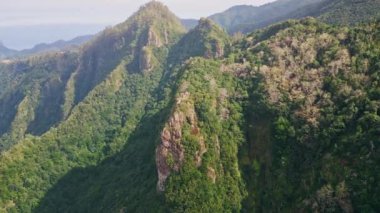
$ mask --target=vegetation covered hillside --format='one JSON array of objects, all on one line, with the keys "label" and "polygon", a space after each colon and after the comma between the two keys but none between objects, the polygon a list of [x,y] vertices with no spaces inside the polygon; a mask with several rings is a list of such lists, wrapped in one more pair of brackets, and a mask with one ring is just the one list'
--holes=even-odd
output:
[{"label": "vegetation covered hillside", "polygon": [[[78,52],[53,53],[36,56],[21,60],[17,60],[13,63],[1,64],[2,68],[0,79],[2,89],[0,93],[0,105],[3,110],[0,113],[1,122],[0,129],[0,151],[8,148],[26,134],[41,135],[67,118],[71,113],[74,107],[80,103],[88,94],[114,70],[120,67],[126,69],[131,73],[148,72],[161,65],[157,55],[161,56],[167,54],[167,48],[160,48],[172,45],[179,37],[185,31],[175,16],[162,6],[153,3],[143,8],[127,21],[117,26],[108,29],[101,33]],[[152,15],[152,9],[156,14]]]},{"label": "vegetation covered hillside", "polygon": [[[1,123],[4,133],[1,143],[5,148],[0,156],[0,212],[331,212],[375,212],[379,209],[380,139],[380,85],[380,22],[373,22],[350,28],[327,25],[313,18],[287,21],[243,36],[230,38],[227,33],[210,20],[202,19],[195,28],[186,33],[179,20],[161,3],[153,1],[144,6],[125,22],[103,32],[80,51],[0,64],[0,116],[10,121]],[[52,123],[47,122],[57,114],[61,116]]]},{"label": "vegetation covered hillside", "polygon": [[287,22],[250,35],[242,43],[238,51],[240,55],[240,48],[247,49],[241,56],[252,60],[255,71],[247,116],[250,120],[246,147],[241,149],[241,169],[245,171],[247,187],[250,193],[245,202],[248,207],[260,210],[287,211],[317,211],[350,212],[354,211],[375,212],[379,209],[378,197],[380,192],[378,184],[379,178],[379,113],[380,100],[378,94],[379,88],[379,23],[374,23],[351,29],[345,28],[337,28],[322,24],[313,19]]},{"label": "vegetation covered hillside", "polygon": [[254,30],[266,27],[277,22],[284,21],[290,19],[296,19],[310,16],[318,18],[323,21],[332,24],[336,24],[351,25],[360,22],[365,22],[380,17],[380,0],[279,0],[272,3],[269,3],[259,7],[249,6],[236,6],[229,9],[224,12],[210,16],[210,18],[225,28],[231,33],[239,32],[248,33]]}]

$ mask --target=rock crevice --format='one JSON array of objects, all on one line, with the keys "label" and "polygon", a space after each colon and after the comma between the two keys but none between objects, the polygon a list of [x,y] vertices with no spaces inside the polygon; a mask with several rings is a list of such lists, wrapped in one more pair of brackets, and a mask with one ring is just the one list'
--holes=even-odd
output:
[{"label": "rock crevice", "polygon": [[204,140],[200,132],[200,128],[198,126],[198,119],[192,101],[191,101],[189,92],[184,92],[179,95],[176,100],[176,105],[173,112],[161,133],[161,142],[156,149],[156,163],[158,175],[157,190],[161,192],[165,190],[165,183],[167,179],[172,172],[178,172],[185,161],[185,149],[182,142],[183,138],[184,125],[189,125],[191,128],[191,134],[196,136],[198,138],[199,148],[196,152],[194,158],[194,162],[196,166],[200,166],[202,162],[202,155],[206,152],[206,148]]}]

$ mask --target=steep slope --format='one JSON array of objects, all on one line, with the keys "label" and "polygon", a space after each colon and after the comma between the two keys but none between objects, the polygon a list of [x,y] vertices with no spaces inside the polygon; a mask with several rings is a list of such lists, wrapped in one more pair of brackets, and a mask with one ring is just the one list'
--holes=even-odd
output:
[{"label": "steep slope", "polygon": [[236,6],[229,9],[222,13],[217,14],[210,16],[210,20],[211,19],[218,23],[232,33],[235,32],[242,31],[246,33],[256,29],[265,27],[276,22],[283,21],[292,18],[299,18],[304,17],[309,15],[313,15],[313,8],[308,8],[307,13],[309,14],[304,14],[299,11],[303,11],[305,7],[311,7],[316,6],[318,9],[320,4],[327,0],[319,0],[315,1],[309,0],[279,0],[272,3],[269,3],[262,6],[257,7],[253,6]]},{"label": "steep slope", "polygon": [[[175,64],[171,56],[179,53],[173,51],[178,49],[185,36],[170,50],[166,68],[167,70],[161,80],[154,92],[152,97],[144,108],[139,104],[136,109],[143,110],[144,116],[140,118],[138,125],[134,129],[130,129],[130,124],[122,128],[120,133],[115,130],[115,142],[112,147],[127,140],[126,144],[119,152],[102,162],[96,166],[79,170],[74,170],[61,179],[59,183],[51,189],[42,201],[40,207],[36,210],[39,212],[47,211],[58,208],[73,211],[87,211],[91,210],[104,211],[159,211],[166,211],[172,207],[163,202],[161,193],[157,193],[156,186],[158,177],[155,162],[155,152],[156,144],[160,142],[160,135],[170,114],[174,100],[172,98],[178,86],[178,80],[183,77],[182,62],[178,61]],[[140,87],[130,91],[131,95],[153,83],[147,81],[146,76],[142,75]],[[140,102],[142,94],[138,93],[135,98],[130,100],[129,105]],[[87,179],[86,183],[78,185],[73,183],[81,183],[84,176]],[[125,86],[127,87],[133,85],[133,81]],[[205,53],[199,53],[200,54],[191,56],[201,56]],[[99,186],[94,192],[94,185]],[[202,45],[208,46],[208,43],[202,43]],[[209,33],[215,35],[213,30]],[[198,27],[199,31],[204,27]],[[186,48],[181,50],[187,52]],[[217,33],[224,33],[222,30]]]},{"label": "steep slope", "polygon": [[290,19],[297,19],[309,16],[313,17],[317,17],[324,21],[334,24],[353,24],[379,17],[380,1],[378,0],[366,0],[362,1],[354,0],[319,0],[315,1],[307,0],[279,0],[259,7],[249,6],[236,6],[229,9],[222,13],[216,14],[208,17],[218,23],[231,33],[238,32],[240,31],[245,33],[268,26],[277,22],[284,21]]},{"label": "steep slope", "polygon": [[[151,183],[155,184],[154,173],[154,161],[149,162],[149,156],[154,157],[154,132],[149,132],[160,125],[147,129],[145,133],[140,132],[145,129],[146,121],[166,105],[157,103],[157,92],[164,69],[166,56],[169,52],[168,47],[174,43],[184,31],[178,19],[162,4],[155,2],[151,2],[143,7],[126,22],[106,31],[92,42],[85,47],[79,59],[80,64],[68,81],[65,92],[65,102],[61,107],[66,107],[68,103],[78,103],[69,106],[71,109],[66,120],[40,137],[29,136],[11,149],[2,155],[1,172],[1,205],[4,210],[28,212],[38,207],[38,212],[57,210],[66,211],[84,209],[122,209],[124,204],[128,203],[136,197],[148,196],[148,192],[155,198],[155,187],[149,187],[144,191],[137,189],[134,180],[142,181],[142,185]],[[76,191],[71,187],[79,187],[83,173],[95,178],[100,176],[91,173],[97,166],[101,171],[103,163],[107,165],[112,159],[116,159],[112,168],[121,169],[126,172],[123,180],[129,187],[130,191],[121,191],[130,193],[130,197],[125,196],[123,202],[118,198],[111,202],[112,195],[102,202],[92,200],[87,205],[83,205],[79,198],[72,201],[61,187],[59,191],[64,193],[62,198],[57,193],[53,196],[47,196],[46,200],[40,201],[52,186],[61,184],[58,180],[62,178],[63,185],[67,173],[69,181],[76,183],[68,188],[70,193]],[[143,159],[146,163],[145,178],[138,178],[133,174],[140,174],[139,169],[135,167],[136,157]],[[17,168],[25,174],[17,177],[12,175],[12,168]],[[153,201],[139,207],[143,209],[152,208],[158,203]],[[89,168],[89,173],[83,171],[76,173],[74,168]],[[119,167],[120,158],[126,158],[124,168]],[[120,186],[116,186],[108,193],[114,193]],[[133,209],[139,206],[131,204],[127,209]],[[119,178],[105,174],[107,178]],[[93,196],[88,199],[97,199],[92,191]],[[136,145],[140,152],[136,155]],[[103,192],[96,196],[104,196]],[[90,192],[83,189],[82,193]],[[121,181],[113,180],[115,184]],[[66,204],[70,201],[70,207]],[[146,139],[139,134],[145,135]]]},{"label": "steep slope", "polygon": [[237,101],[241,93],[238,79],[234,79],[231,73],[220,73],[221,62],[202,58],[195,58],[187,62],[183,75],[179,82],[179,86],[175,98],[175,102],[171,111],[170,116],[161,133],[161,141],[156,150],[156,161],[158,173],[158,181],[157,185],[158,191],[164,193],[165,200],[170,209],[175,212],[193,211],[200,212],[207,210],[211,212],[236,211],[241,211],[241,202],[246,194],[242,177],[238,165],[237,153],[239,145],[245,140],[240,121],[243,117],[242,110]]},{"label": "steep slope", "polygon": [[220,58],[224,57],[225,51],[230,44],[229,36],[227,35],[225,31],[218,26],[213,22],[211,20],[202,18],[200,19],[198,24],[195,28],[191,30],[179,41],[178,45],[174,46],[175,49],[172,51],[176,54],[171,57],[172,62],[173,61],[181,62],[185,59],[196,56],[201,56],[207,58]]},{"label": "steep slope", "polygon": [[[53,208],[77,211],[90,209],[139,210],[158,208],[167,208],[167,206],[159,202],[155,188],[157,177],[153,159],[155,146],[154,141],[158,140],[164,121],[168,115],[164,109],[168,103],[172,103],[168,98],[172,97],[172,92],[163,92],[178,84],[167,80],[177,79],[175,74],[181,66],[182,62],[178,61],[176,66],[159,82],[165,64],[158,65],[150,70],[133,71],[125,70],[129,67],[139,69],[141,64],[134,63],[132,59],[130,64],[123,63],[108,76],[106,81],[96,86],[84,100],[75,107],[67,120],[56,129],[52,129],[41,138],[29,138],[18,145],[3,156],[12,156],[25,155],[25,151],[33,153],[35,149],[40,149],[40,156],[29,163],[40,165],[42,161],[50,158],[46,155],[53,155],[59,163],[64,157],[67,163],[55,168],[46,167],[42,170],[32,166],[28,167],[29,181],[34,183],[27,186],[15,184],[16,188],[25,188],[27,192],[38,183],[44,184],[44,180],[32,174],[42,173],[48,176],[61,170],[66,171],[71,167],[95,165],[94,167],[68,173],[45,197],[38,206],[37,212],[49,211]],[[217,49],[207,49],[215,44],[215,38],[225,38],[228,42],[228,36],[215,25],[206,20],[202,20],[199,25],[192,33],[204,42],[197,44],[197,49],[205,51],[192,53],[193,46],[188,46],[189,50],[183,47],[184,53],[191,52],[191,56],[218,55],[226,44],[220,42],[221,47]],[[35,187],[33,191],[38,192],[37,197],[27,193],[23,195],[28,197],[29,201],[23,200],[9,200],[12,196],[19,195],[18,191],[7,190],[3,197],[7,206],[15,204],[15,208],[22,210],[37,206],[37,198],[43,194],[43,190]],[[166,45],[159,42],[164,36],[153,39],[148,39],[150,46],[156,54],[165,53],[156,61],[165,62]],[[6,182],[13,182],[12,177],[6,168],[19,168],[24,162],[11,157],[3,157],[9,160],[1,178]],[[161,10],[162,5],[155,3],[150,3],[135,15],[146,22],[147,17],[142,17],[146,9],[155,11]],[[80,182],[84,175],[89,182],[99,186],[109,186],[98,190],[99,194],[93,191],[92,185],[85,184],[80,187],[72,182]],[[166,24],[171,23],[175,26],[180,26],[178,21],[169,23],[167,19],[157,20],[156,15],[150,18]],[[178,50],[186,36],[171,49]],[[141,170],[135,163],[136,159],[141,159],[140,166],[145,169]],[[115,191],[126,195],[122,197],[115,197]],[[145,201],[135,197],[148,197],[152,198]],[[167,60],[173,62],[174,51]],[[103,202],[95,201],[99,196],[104,198]],[[154,31],[160,30],[153,26],[148,29]],[[56,146],[62,147],[64,151],[60,149],[52,150]],[[137,174],[145,175],[147,178],[137,177]],[[109,155],[107,160],[97,163]],[[127,188],[119,188],[122,184]],[[75,144],[81,144],[79,149]],[[180,60],[187,60],[184,56]],[[121,96],[127,95],[127,99]]]},{"label": "steep slope", "polygon": [[[57,125],[60,121],[65,120],[75,106],[83,100],[92,89],[106,78],[117,67],[125,65],[128,72],[134,73],[149,72],[161,63],[154,55],[166,53],[156,49],[170,44],[180,36],[184,31],[176,18],[166,9],[157,6],[151,5],[143,8],[124,23],[104,31],[77,52],[57,53],[41,55],[6,65],[2,70],[1,80],[7,82],[4,86],[5,96],[0,98],[0,102],[5,113],[0,130],[0,134],[4,138],[0,144],[4,150],[26,134],[41,135],[53,126]],[[20,115],[28,110],[28,118],[23,120],[22,126],[27,127],[19,129],[20,125],[14,126],[13,123],[17,123],[18,110]],[[34,99],[33,104],[27,104],[29,109],[18,109],[23,99]],[[66,61],[62,62],[61,58],[67,57]],[[12,88],[8,88],[6,84],[12,86]],[[34,88],[31,92],[29,88]],[[31,93],[28,97],[27,92]]]},{"label": "steep slope", "polygon": [[[152,2],[142,8],[125,22],[103,32],[98,38],[94,39],[92,43],[85,47],[86,51],[83,54],[83,62],[79,67],[75,76],[76,82],[75,88],[76,88],[74,103],[81,101],[92,88],[99,83],[107,73],[117,66],[117,65],[123,57],[127,60],[127,69],[131,72],[139,72],[148,73],[159,63],[154,56],[155,48],[157,48],[172,44],[174,40],[178,39],[180,34],[185,32],[182,25],[178,24],[178,19],[168,9],[157,2]],[[82,84],[86,82],[89,84]]]},{"label": "steep slope", "polygon": [[[130,153],[135,143],[140,148],[142,159],[150,160],[147,156],[154,156],[154,141],[146,140],[140,144],[143,138],[136,139],[137,130],[140,123],[144,123],[142,119],[148,117],[153,113],[164,106],[156,103],[156,91],[165,68],[165,60],[169,47],[179,38],[183,31],[180,21],[164,6],[160,3],[152,2],[143,7],[125,23],[109,30],[85,47],[81,57],[83,61],[99,64],[91,67],[97,70],[86,69],[79,65],[66,84],[71,88],[65,90],[65,102],[61,107],[66,107],[69,99],[75,101],[75,95],[80,94],[84,96],[77,104],[69,106],[71,109],[66,120],[40,137],[29,136],[1,156],[1,204],[2,208],[18,211],[27,212],[40,206],[39,212],[55,210],[61,206],[64,210],[68,207],[65,202],[69,197],[62,199],[55,200],[56,196],[47,197],[47,202],[38,202],[54,184],[73,168],[83,168],[97,165],[108,157],[115,155],[120,151]],[[109,61],[104,61],[100,65],[96,60],[114,56],[112,63],[118,63],[115,67],[102,65]],[[137,173],[133,156],[129,154],[128,158],[132,158],[126,168],[132,168],[126,172]],[[87,87],[77,89],[75,83],[79,82],[92,84]],[[13,176],[11,171],[15,169],[24,171],[22,175]],[[155,184],[154,176],[155,172],[154,168],[147,176]],[[129,47],[124,47],[123,39],[133,38],[132,43],[126,43]],[[91,55],[87,54],[105,54],[105,52],[110,54],[115,52],[121,55]],[[114,208],[122,209],[121,203],[117,202]],[[155,187],[147,189],[155,196]],[[82,208],[87,209],[85,205],[75,206],[71,208]],[[129,184],[133,184],[131,175],[129,180],[124,180]],[[144,134],[150,139],[155,136],[152,134]],[[62,202],[52,206],[50,202]],[[93,47],[99,52],[91,52]],[[114,34],[124,37],[108,36]],[[104,48],[101,53],[98,48]],[[69,179],[75,182],[75,177]],[[138,185],[128,185],[132,188]],[[132,200],[134,194],[130,191]],[[105,70],[108,66],[112,70]],[[142,193],[136,189],[135,193]],[[97,206],[89,203],[93,208]],[[152,151],[149,155],[149,146]],[[87,72],[86,76],[81,72]],[[107,201],[107,205],[113,205]],[[119,56],[120,62],[116,60]],[[129,208],[133,209],[132,204]]]},{"label": "steep slope", "polygon": [[[250,105],[247,109],[248,129],[248,143],[241,149],[240,160],[242,169],[245,173],[245,177],[249,194],[245,203],[246,208],[261,211],[320,211],[347,212],[358,211],[373,212],[379,208],[378,197],[379,166],[374,162],[379,162],[379,137],[379,107],[378,84],[379,70],[378,61],[380,50],[379,23],[365,25],[355,29],[335,28],[319,23],[312,18],[301,21],[292,21],[249,35],[234,55],[250,61],[253,67],[253,77],[254,83],[250,92]],[[240,48],[247,49],[244,53],[239,52]]]},{"label": "steep slope", "polygon": [[[242,116],[241,109],[231,96],[238,96],[241,91],[236,91],[235,84],[239,83],[230,73],[220,74],[221,61],[218,59],[223,58],[225,50],[229,48],[230,42],[226,33],[209,20],[202,19],[197,26],[180,40],[176,46],[181,47],[180,53],[174,46],[173,51],[180,54],[181,59],[191,57],[180,70],[173,102],[170,108],[170,114],[161,131],[160,142],[156,149],[156,165],[158,174],[157,191],[163,193],[167,205],[171,211],[178,212],[190,211],[201,212],[207,209],[212,212],[231,211],[239,211],[241,207],[241,202],[245,194],[244,186],[238,166],[237,152],[239,144],[243,142],[244,137],[239,125],[239,120]],[[194,56],[204,56],[202,58]]]},{"label": "steep slope", "polygon": [[378,138],[379,130],[378,64],[379,50],[379,23],[369,24],[354,29],[330,27],[311,18],[300,21],[289,21],[252,34],[232,46],[225,60],[197,58],[189,60],[183,70],[183,75],[178,81],[179,86],[169,118],[161,131],[161,142],[156,150],[156,161],[158,172],[157,188],[164,194],[166,202],[173,211],[183,212],[189,210],[199,212],[207,209],[213,212],[230,211],[265,211],[282,212],[317,211],[347,212],[360,211],[373,212],[380,207],[376,199],[379,192],[378,186],[379,158]]},{"label": "steep slope", "polygon": [[[60,105],[64,119],[40,136],[27,136],[0,156],[0,211],[11,212],[261,212],[375,212],[379,209],[380,140],[379,87],[380,22],[366,24],[353,28],[330,26],[311,18],[287,21],[244,36],[231,38],[210,20],[202,19],[196,27],[185,35],[179,19],[160,3],[154,1],[144,6],[126,22],[105,31],[77,53],[66,54],[67,62],[77,59],[74,69],[68,69],[69,76],[63,91],[64,100]],[[45,91],[53,91],[50,86],[41,87],[51,81],[49,76],[59,75],[65,71],[47,72],[35,65],[37,72],[30,68],[30,62],[0,64],[2,75],[0,87],[5,89],[0,96],[19,109],[13,123],[25,122],[33,110],[27,108],[38,105]],[[20,80],[36,83],[25,89],[19,87]],[[23,66],[24,73],[12,67],[19,63]],[[43,59],[38,59],[35,64],[47,64]],[[33,75],[41,73],[43,81]],[[50,57],[54,63],[58,56]],[[12,92],[20,92],[12,97]]]},{"label": "steep slope", "polygon": [[35,56],[25,60],[11,62],[3,65],[0,71],[1,86],[0,99],[0,104],[1,108],[0,115],[1,120],[0,129],[0,152],[8,148],[29,133],[39,134],[45,131],[55,124],[63,119],[63,113],[61,106],[64,102],[64,94],[65,88],[71,74],[78,66],[77,53],[52,53],[52,54],[41,56]]},{"label": "steep slope", "polygon": [[323,21],[328,22],[326,23],[353,24],[380,18],[380,11],[379,13],[380,6],[380,0],[341,0],[339,1],[332,1],[327,4],[319,10],[319,18]]}]

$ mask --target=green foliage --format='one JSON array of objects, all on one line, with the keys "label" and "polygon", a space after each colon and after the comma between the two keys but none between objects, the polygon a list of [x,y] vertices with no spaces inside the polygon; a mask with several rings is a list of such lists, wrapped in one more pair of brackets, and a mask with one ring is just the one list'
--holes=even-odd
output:
[{"label": "green foliage", "polygon": [[209,19],[201,19],[196,27],[188,32],[174,47],[173,52],[174,53],[171,57],[171,63],[173,64],[184,61],[191,57],[197,57],[197,56],[209,58],[219,58],[224,57],[224,53],[229,47],[230,40],[226,32]]},{"label": "green foliage", "polygon": [[[238,148],[244,140],[244,136],[240,124],[242,117],[241,107],[231,99],[225,100],[222,104],[220,94],[221,90],[226,90],[228,94],[236,92],[237,88],[238,79],[234,79],[231,74],[221,74],[219,70],[221,65],[219,61],[207,60],[199,58],[195,58],[190,60],[185,68],[183,76],[180,82],[189,86],[187,90],[190,94],[191,98],[195,101],[194,105],[199,124],[201,134],[204,138],[205,144],[207,150],[203,157],[201,166],[197,166],[194,162],[195,153],[199,150],[199,138],[193,136],[190,126],[183,128],[183,144],[185,152],[185,160],[184,165],[179,172],[170,176],[165,194],[165,198],[168,203],[170,208],[175,212],[204,212],[239,211],[241,208],[241,202],[246,194],[238,166],[238,160],[237,156]],[[228,108],[230,114],[228,119],[222,119],[221,114],[223,106]],[[213,106],[216,102],[218,107]]]},{"label": "green foliage", "polygon": [[[143,10],[139,16],[143,22],[132,21],[105,32],[82,49],[79,69],[73,68],[65,78],[62,89],[56,87],[57,82],[53,77],[36,89],[41,95],[38,104],[48,110],[57,107],[64,116],[56,128],[52,128],[40,137],[28,137],[1,155],[0,175],[1,183],[1,210],[28,212],[75,211],[88,211],[92,209],[98,211],[143,211],[149,209],[163,208],[154,186],[156,181],[154,162],[150,156],[154,156],[154,143],[158,138],[160,128],[166,113],[165,109],[169,96],[164,96],[163,100],[157,97],[168,83],[162,79],[169,47],[176,41],[168,39],[178,39],[183,30],[176,16],[142,18],[151,14]],[[154,63],[149,72],[139,72],[143,70],[127,70],[134,59],[132,48],[140,50],[146,46],[151,48],[150,56],[162,63]],[[54,66],[35,71],[26,67],[30,72],[30,79],[26,82],[35,82],[39,78],[46,79],[42,72],[49,72]],[[44,118],[35,124],[31,122],[33,129],[50,120],[49,113],[42,110]],[[129,38],[141,41],[137,47],[124,46],[123,41]],[[151,198],[144,206],[134,197],[147,196],[150,192]],[[62,93],[62,101],[51,101],[50,94]],[[152,43],[150,36],[157,36],[163,43]],[[165,28],[155,28],[157,23],[166,23]],[[141,159],[141,167],[135,166],[136,158]],[[88,185],[83,183],[83,178],[91,178]],[[34,111],[37,119],[40,110],[38,106]],[[156,35],[149,35],[148,28],[155,31]],[[91,182],[97,182],[99,187],[93,188]],[[27,113],[26,109],[20,108],[20,113]],[[154,18],[153,26],[148,22]],[[61,64],[65,69],[72,67]],[[57,58],[51,58],[53,65]],[[144,190],[138,186],[148,186]],[[168,36],[165,42],[164,31]],[[100,47],[108,51],[99,51]],[[107,199],[98,200],[107,195]],[[26,122],[30,119],[19,119]],[[139,158],[135,153],[139,150]],[[43,60],[36,63],[43,64]],[[144,177],[137,177],[139,173]],[[157,35],[160,29],[162,34]],[[61,70],[57,69],[59,75]]]},{"label": "green foliage", "polygon": [[326,5],[330,8],[322,10],[323,12],[320,17],[321,20],[329,23],[338,24],[356,24],[361,22],[365,22],[372,21],[375,19],[380,17],[379,11],[380,5],[380,1],[376,0],[375,1],[367,0],[360,1],[350,0],[339,0],[341,1],[331,2]]},{"label": "green foliage", "polygon": [[[1,105],[0,118],[2,121],[0,125],[0,136],[4,136],[0,141],[0,150],[5,150],[29,133],[40,134],[46,131],[51,127],[57,124],[62,118],[60,105],[63,101],[64,95],[64,88],[70,74],[75,70],[77,53],[53,53],[44,55],[36,56],[20,61],[14,62],[2,68],[0,78],[4,82],[2,95],[0,95],[0,107]],[[6,132],[8,136],[12,137],[5,136]]]},{"label": "green foliage", "polygon": [[[374,144],[378,143],[378,113],[379,99],[370,95],[378,85],[378,68],[377,63],[379,51],[378,23],[365,24],[359,27],[350,29],[329,27],[310,19],[299,22],[295,22],[288,28],[278,31],[266,40],[260,41],[260,37],[265,30],[249,36],[241,45],[260,55],[253,63],[261,65],[256,71],[252,87],[251,103],[247,116],[251,120],[248,124],[253,133],[248,139],[250,150],[241,152],[241,163],[249,191],[245,204],[246,210],[269,211],[291,211],[298,209],[317,211],[358,211],[375,212],[379,204],[374,198],[378,196],[378,187],[374,181],[378,179],[379,167],[373,162],[379,162],[378,149]],[[316,66],[303,66],[315,59],[319,61]],[[252,168],[248,167],[250,162],[256,165]],[[298,39],[304,43],[298,47]],[[296,92],[300,85],[302,93]],[[291,70],[293,74],[287,74],[286,70]],[[292,87],[292,82],[297,83],[296,87]],[[257,162],[262,166],[258,171]],[[281,75],[289,76],[282,80]],[[261,45],[256,45],[258,39]],[[311,74],[315,72],[324,74]]]},{"label": "green foliage", "polygon": [[[115,69],[123,62],[129,73],[148,72],[162,65],[158,61],[162,60],[161,56],[168,54],[168,48],[159,48],[173,45],[185,31],[178,18],[159,2],[153,2],[143,7],[126,22],[105,30],[81,48],[80,52],[50,53],[30,57],[26,59],[17,60],[7,65],[1,65],[0,81],[1,85],[0,102],[0,119],[4,122],[0,122],[0,137],[4,135],[3,139],[0,139],[0,150],[6,150],[27,134],[39,136],[66,119],[74,108],[98,85]],[[26,99],[37,99],[29,107],[27,111],[18,106]],[[28,118],[23,120],[22,124],[16,121],[19,114],[29,114]],[[10,141],[8,135],[16,135]]]},{"label": "green foliage", "polygon": [[[380,171],[379,145],[380,118],[379,109],[380,29],[379,22],[369,23],[353,28],[335,27],[321,23],[312,18],[286,22],[235,39],[233,45],[223,30],[208,20],[201,20],[200,25],[181,38],[183,30],[177,18],[160,3],[151,2],[124,23],[106,30],[79,52],[42,56],[0,65],[0,145],[8,149],[0,154],[0,212],[263,212],[288,212],[307,211],[330,212],[375,212],[380,208],[378,183]],[[162,194],[156,191],[158,177],[155,157],[157,144],[162,144],[162,132],[175,113],[181,117],[180,132],[175,132],[184,155],[181,164],[174,154],[169,153],[165,161],[171,169]]]}]

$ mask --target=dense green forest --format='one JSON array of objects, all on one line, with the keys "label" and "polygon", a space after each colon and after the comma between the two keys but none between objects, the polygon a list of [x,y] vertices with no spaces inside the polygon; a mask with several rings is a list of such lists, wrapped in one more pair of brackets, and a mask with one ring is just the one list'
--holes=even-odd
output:
[{"label": "dense green forest", "polygon": [[195,28],[187,32],[178,18],[159,2],[153,1],[143,6],[125,22],[107,29],[77,50],[60,53],[49,53],[0,64],[0,212],[333,212],[377,212],[380,208],[380,110],[380,21],[370,21],[349,27],[329,25],[314,18],[285,21],[245,35],[239,34],[231,36],[211,20],[201,19]]}]

